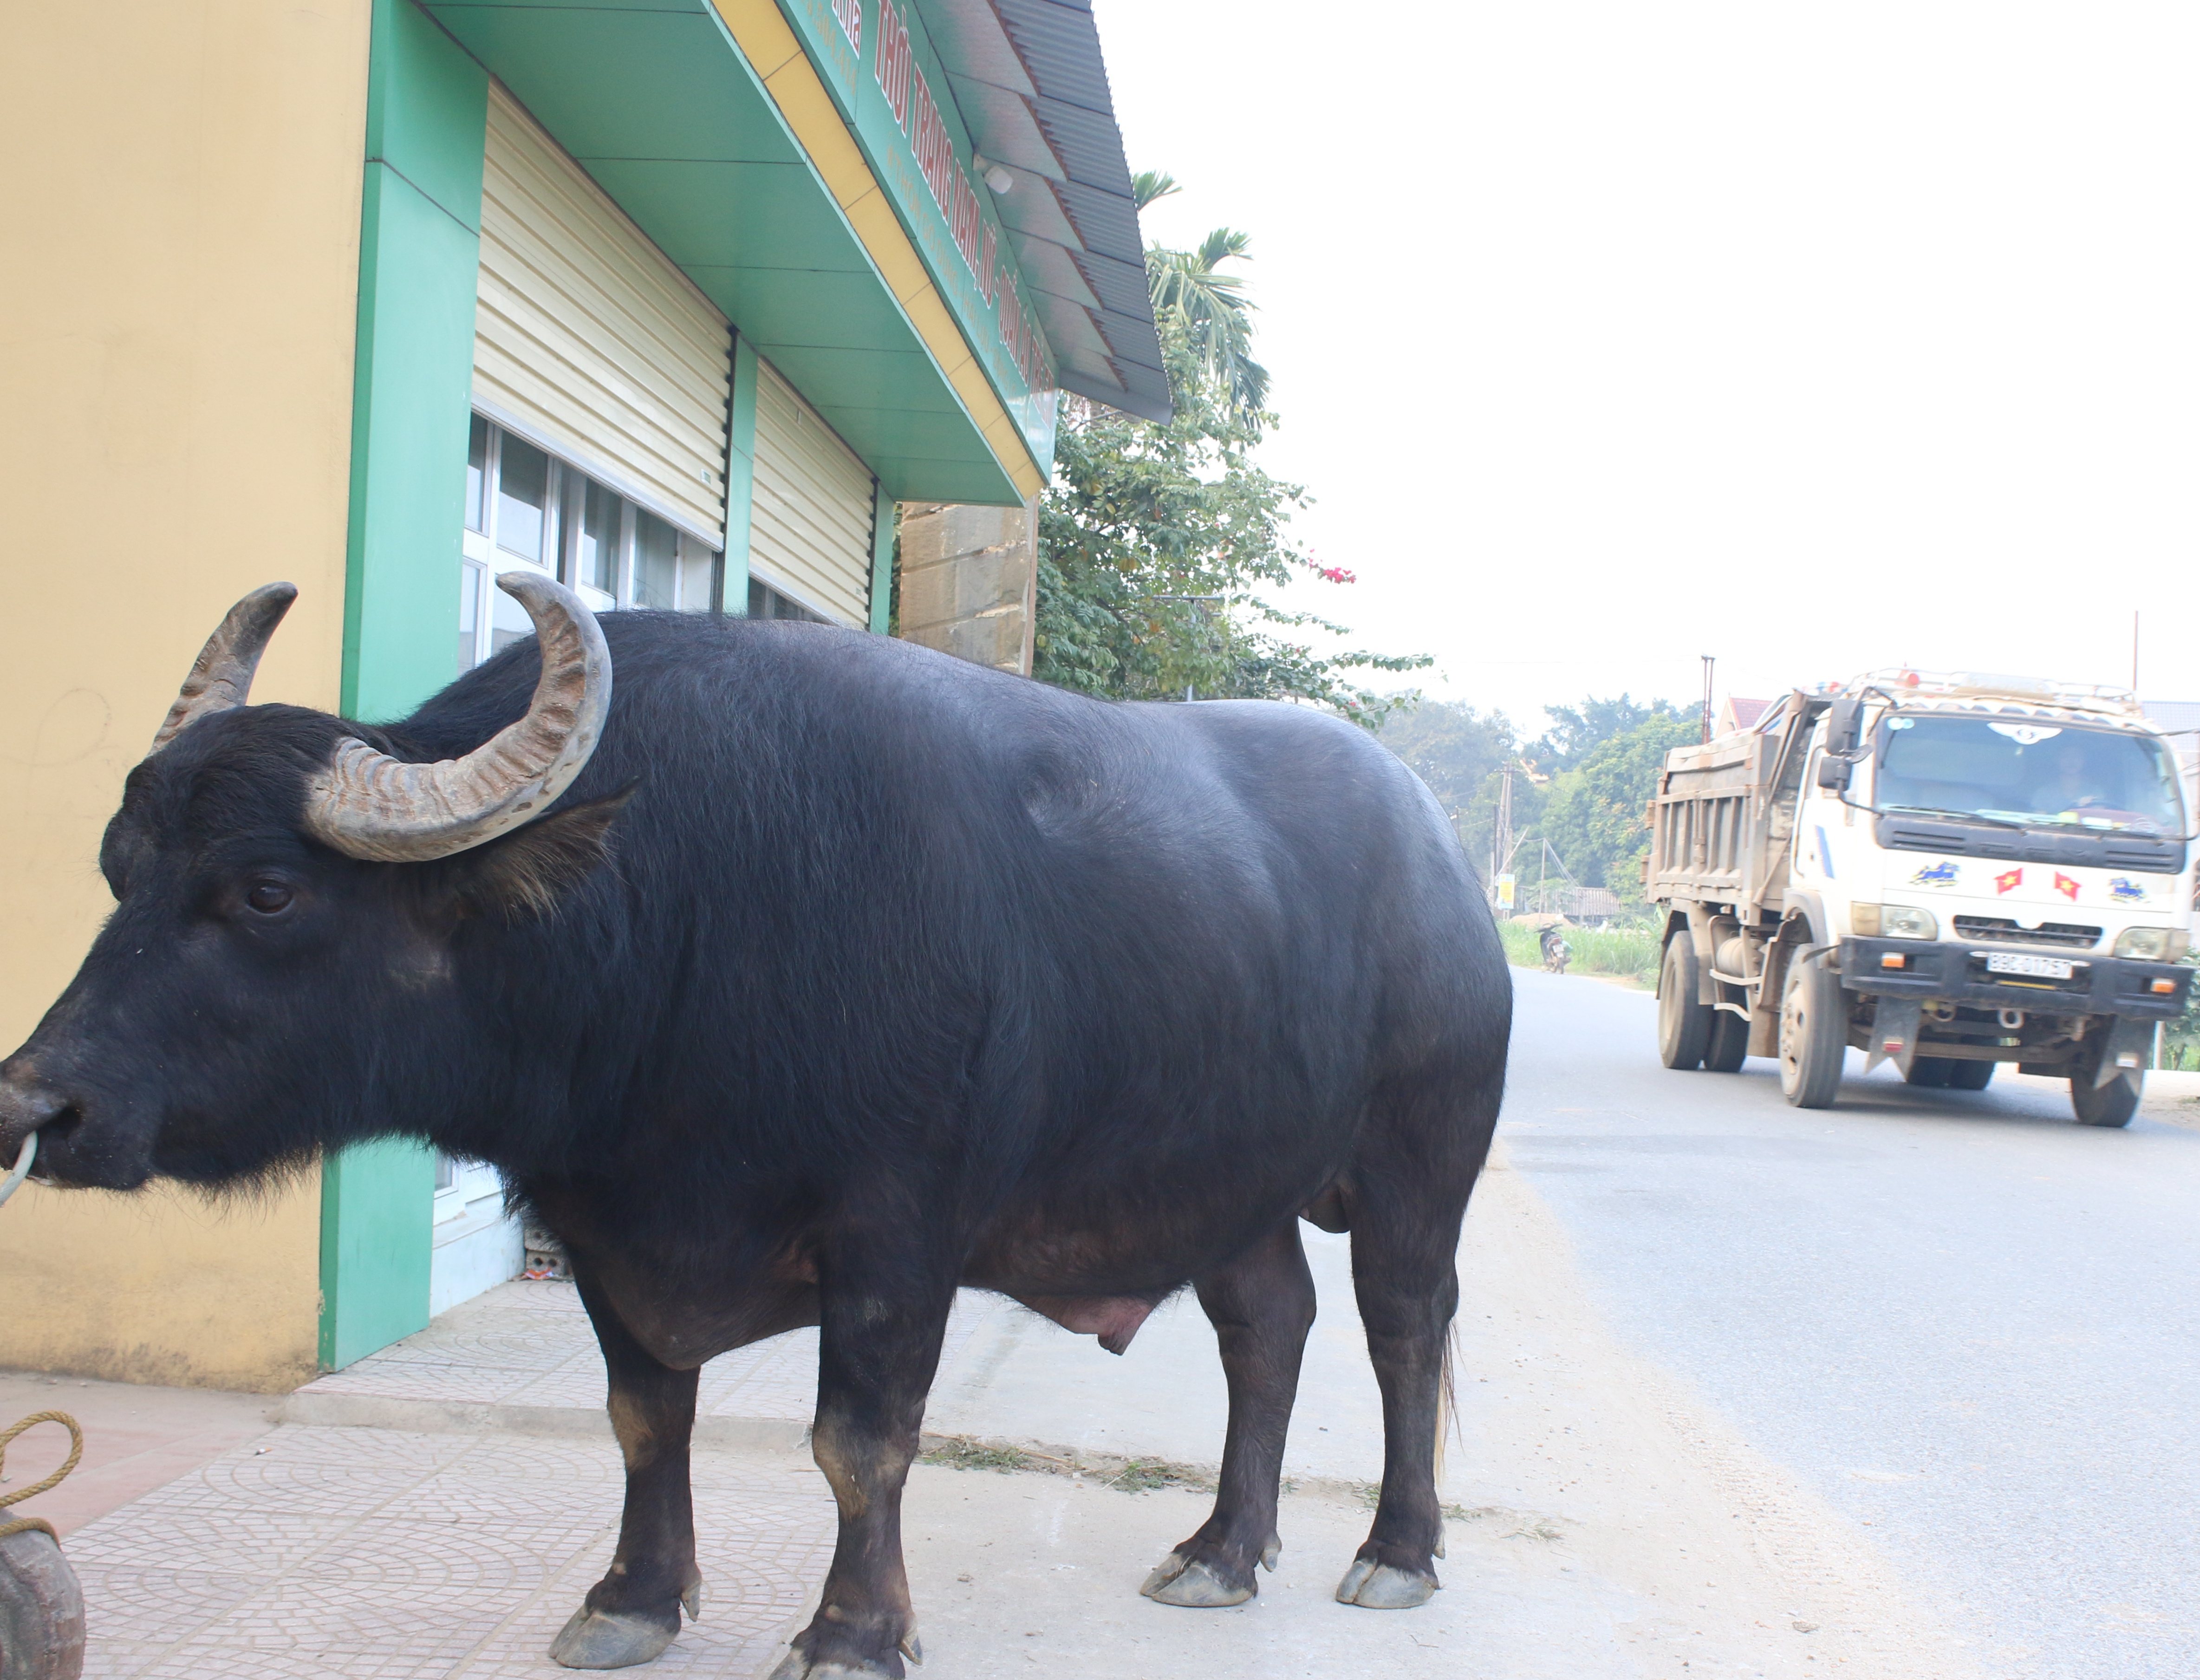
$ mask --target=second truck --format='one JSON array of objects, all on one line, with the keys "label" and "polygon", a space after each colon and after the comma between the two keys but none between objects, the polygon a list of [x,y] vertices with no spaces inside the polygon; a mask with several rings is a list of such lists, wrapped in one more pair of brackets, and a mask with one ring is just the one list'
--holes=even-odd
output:
[{"label": "second truck", "polygon": [[2120,1127],[2133,1116],[2160,1024],[2185,1012],[2193,897],[2191,846],[2177,758],[2128,692],[2005,676],[1879,670],[1824,693],[1793,693],[1755,727],[1670,752],[1651,805],[1646,895],[1665,913],[1658,1011],[1659,1053],[1668,1068],[1735,1071],[1750,1054],[1778,1058],[1782,1093],[1798,1107],[1826,1108],[1836,1099],[1849,1048],[1894,1064],[1912,1085],[1983,1089],[2000,1062],[2068,1080],[2078,1121]]}]

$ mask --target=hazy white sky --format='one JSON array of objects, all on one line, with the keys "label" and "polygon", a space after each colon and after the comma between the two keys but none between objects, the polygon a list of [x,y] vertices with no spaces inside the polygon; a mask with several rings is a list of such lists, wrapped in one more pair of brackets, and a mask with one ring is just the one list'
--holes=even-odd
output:
[{"label": "hazy white sky", "polygon": [[1320,500],[1302,527],[1326,562],[1357,571],[1357,586],[1299,588],[1379,649],[1435,653],[1434,693],[1517,714],[1591,692],[1694,699],[1704,652],[1719,657],[1719,692],[1756,695],[1893,662],[2129,682],[2134,609],[2144,612],[2140,687],[2150,698],[2200,698],[2200,642],[2189,626],[2200,561],[2200,10],[2187,4],[1702,3],[1698,0],[1233,6],[1210,0],[1094,0],[1132,167],[1167,168],[1187,189],[1147,213],[1148,236],[1179,244],[1223,222],[1254,235],[1261,342],[1284,424],[1264,458]]}]

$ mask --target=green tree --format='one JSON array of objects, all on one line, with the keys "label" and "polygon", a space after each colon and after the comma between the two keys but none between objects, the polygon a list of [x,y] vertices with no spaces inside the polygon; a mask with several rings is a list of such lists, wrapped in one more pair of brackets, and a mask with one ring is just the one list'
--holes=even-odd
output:
[{"label": "green tree", "polygon": [[[1150,249],[1148,272],[1176,414],[1166,426],[1066,397],[1057,434],[1055,479],[1042,503],[1034,675],[1068,688],[1117,698],[1238,697],[1290,700],[1321,705],[1372,728],[1413,696],[1371,691],[1353,673],[1420,668],[1429,659],[1318,648],[1314,639],[1349,634],[1319,615],[1279,609],[1260,592],[1309,575],[1338,585],[1353,582],[1350,571],[1319,564],[1287,529],[1293,513],[1308,503],[1304,488],[1271,477],[1252,456],[1275,416],[1266,410],[1267,372],[1249,358],[1251,304],[1238,276],[1218,272],[1219,264],[1248,259],[1244,236],[1219,229],[1191,253]],[[1142,203],[1174,190],[1167,177],[1147,174],[1133,184]]]},{"label": "green tree", "polygon": [[1660,705],[1624,731],[1611,735],[1583,754],[1577,765],[1556,776],[1545,792],[1538,828],[1582,883],[1608,887],[1630,904],[1641,900],[1639,861],[1647,852],[1650,834],[1643,816],[1668,751],[1700,739],[1700,723]]},{"label": "green tree", "polygon": [[1635,703],[1624,691],[1616,699],[1586,698],[1579,706],[1554,705],[1544,708],[1552,725],[1526,752],[1546,774],[1553,774],[1580,765],[1589,753],[1606,741],[1632,730],[1653,717],[1673,715],[1676,708],[1661,699],[1645,705]]}]

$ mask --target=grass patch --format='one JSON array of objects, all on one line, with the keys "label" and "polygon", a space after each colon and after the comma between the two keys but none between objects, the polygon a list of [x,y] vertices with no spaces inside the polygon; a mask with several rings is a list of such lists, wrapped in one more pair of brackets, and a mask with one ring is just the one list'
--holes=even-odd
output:
[{"label": "grass patch", "polygon": [[[1651,929],[1568,929],[1564,934],[1571,951],[1571,969],[1575,971],[1626,977],[1654,990],[1663,950],[1660,934]],[[1501,921],[1497,925],[1508,960],[1515,965],[1540,969],[1542,965],[1537,929],[1521,921]]]},{"label": "grass patch", "polygon": [[1070,1476],[1132,1495],[1166,1487],[1212,1492],[1216,1486],[1211,1473],[1199,1467],[1158,1459],[1124,1459],[1109,1455],[1055,1455],[972,1437],[927,1435],[917,1462],[962,1471],[1007,1474],[1026,1472]]},{"label": "grass patch", "polygon": [[1051,1467],[1037,1462],[1032,1455],[1015,1448],[988,1444],[965,1437],[939,1437],[935,1444],[919,1455],[919,1462],[963,1471],[988,1471],[1003,1474],[1028,1470],[1044,1470]]}]

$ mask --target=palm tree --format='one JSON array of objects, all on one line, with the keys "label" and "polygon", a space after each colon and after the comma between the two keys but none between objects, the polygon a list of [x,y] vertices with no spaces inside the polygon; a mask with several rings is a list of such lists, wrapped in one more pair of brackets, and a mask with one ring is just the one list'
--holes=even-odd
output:
[{"label": "palm tree", "polygon": [[[1249,356],[1254,303],[1245,294],[1243,277],[1218,272],[1219,265],[1231,260],[1249,260],[1249,235],[1226,228],[1216,228],[1191,252],[1149,246],[1147,258],[1152,303],[1158,323],[1180,327],[1202,372],[1222,395],[1226,406],[1242,414],[1256,414],[1265,408],[1269,378],[1267,369]],[[1139,210],[1179,189],[1166,173],[1148,171],[1133,178],[1132,197]]]}]

